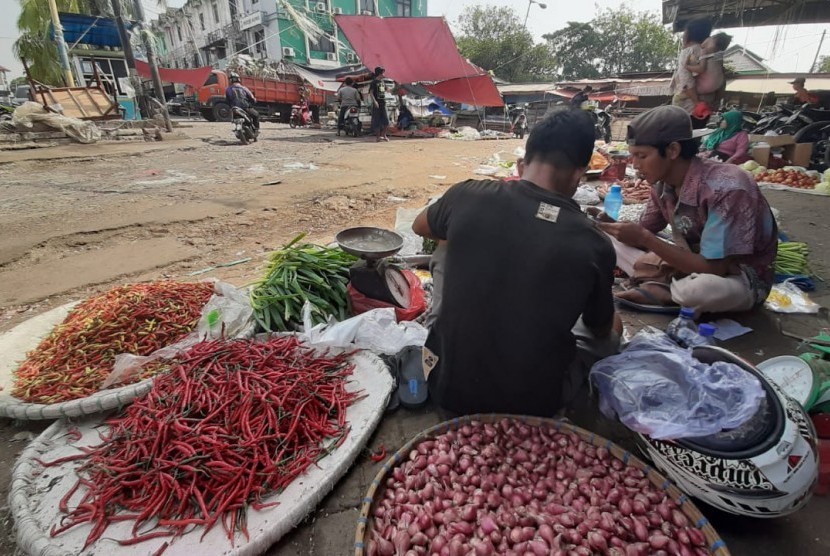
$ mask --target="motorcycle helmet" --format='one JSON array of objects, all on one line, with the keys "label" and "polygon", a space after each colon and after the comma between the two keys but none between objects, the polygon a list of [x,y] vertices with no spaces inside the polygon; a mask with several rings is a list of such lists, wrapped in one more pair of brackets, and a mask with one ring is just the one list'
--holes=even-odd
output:
[{"label": "motorcycle helmet", "polygon": [[374,74],[376,77],[381,75],[385,73],[385,68],[381,66],[377,66],[374,70]]},{"label": "motorcycle helmet", "polygon": [[229,79],[231,83],[238,83],[240,82],[240,78],[239,74],[235,72],[231,72],[229,76]]},{"label": "motorcycle helmet", "polygon": [[711,345],[694,348],[694,357],[703,362],[726,361],[737,365],[758,377],[766,393],[756,414],[740,427],[705,437],[659,441],[642,434],[636,434],[637,443],[643,453],[684,492],[712,506],[728,513],[759,518],[779,517],[795,512],[807,503],[818,478],[817,438],[812,422],[798,402],[790,398],[775,384],[749,363],[726,350]]}]

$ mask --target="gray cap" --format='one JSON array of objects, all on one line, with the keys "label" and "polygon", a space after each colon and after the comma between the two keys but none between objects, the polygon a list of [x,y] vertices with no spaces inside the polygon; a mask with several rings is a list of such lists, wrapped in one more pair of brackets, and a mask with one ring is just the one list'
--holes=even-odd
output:
[{"label": "gray cap", "polygon": [[680,107],[668,105],[652,109],[638,116],[629,124],[626,138],[629,145],[634,146],[646,146],[667,145],[673,142],[684,141],[704,136],[712,132],[712,130],[693,130],[690,115]]}]

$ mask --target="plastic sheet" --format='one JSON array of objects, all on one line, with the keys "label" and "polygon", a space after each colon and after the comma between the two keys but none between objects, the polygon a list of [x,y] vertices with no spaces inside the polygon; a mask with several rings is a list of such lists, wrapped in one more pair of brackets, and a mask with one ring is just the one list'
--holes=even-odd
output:
[{"label": "plastic sheet", "polygon": [[731,363],[717,362],[711,365],[702,363],[693,357],[691,351],[678,347],[664,333],[653,328],[646,328],[634,337],[624,352],[600,361],[593,366],[589,376],[599,390],[601,411],[609,418],[617,417],[630,429],[657,439],[669,439],[706,436],[739,427],[756,413],[765,394],[759,378]]},{"label": "plastic sheet", "polygon": [[16,108],[12,116],[12,123],[17,128],[32,129],[35,123],[41,123],[64,133],[69,137],[80,143],[87,144],[97,142],[101,137],[101,131],[94,123],[73,118],[47,111],[42,105],[34,102],[26,102]]},{"label": "plastic sheet", "polygon": [[765,307],[775,312],[782,313],[801,313],[814,314],[819,312],[821,306],[810,299],[808,295],[800,290],[791,280],[773,285],[770,293],[765,302]]},{"label": "plastic sheet", "polygon": [[424,346],[428,331],[422,325],[409,321],[397,322],[395,312],[392,308],[375,309],[346,320],[311,326],[310,314],[305,318],[306,308],[304,308],[304,331],[299,334],[299,338],[308,346],[323,348],[335,347],[349,349],[366,349],[373,352],[394,355],[407,346]]}]

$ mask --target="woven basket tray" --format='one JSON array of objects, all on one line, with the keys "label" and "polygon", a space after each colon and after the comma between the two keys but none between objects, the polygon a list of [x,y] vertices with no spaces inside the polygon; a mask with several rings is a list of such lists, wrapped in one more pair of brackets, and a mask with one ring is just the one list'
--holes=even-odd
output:
[{"label": "woven basket tray", "polygon": [[503,414],[478,414],[465,416],[444,422],[424,430],[409,441],[388,459],[373,480],[361,504],[355,536],[355,556],[364,556],[365,538],[372,509],[377,498],[383,490],[387,476],[398,463],[405,460],[411,450],[423,441],[430,439],[451,430],[456,430],[472,421],[478,421],[484,423],[495,423],[504,418],[510,418],[531,425],[547,424],[563,431],[576,433],[583,441],[594,446],[607,448],[612,456],[642,471],[655,487],[664,491],[678,506],[690,522],[690,526],[698,528],[705,536],[709,551],[715,556],[729,556],[730,552],[713,527],[688,497],[669,480],[638,458],[605,438],[575,426],[565,421],[535,417]]}]

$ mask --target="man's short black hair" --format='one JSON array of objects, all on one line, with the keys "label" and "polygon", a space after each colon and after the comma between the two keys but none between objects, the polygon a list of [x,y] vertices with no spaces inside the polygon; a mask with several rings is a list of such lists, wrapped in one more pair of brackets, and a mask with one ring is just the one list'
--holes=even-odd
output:
[{"label": "man's short black hair", "polygon": [[354,81],[353,78],[349,77],[348,76],[345,80],[345,85],[349,86],[353,85]]},{"label": "man's short black hair", "polygon": [[687,39],[692,42],[701,43],[711,35],[712,27],[712,22],[708,18],[692,19],[687,23],[685,28]]},{"label": "man's short black hair", "polygon": [[583,90],[583,91],[588,92],[594,91],[591,85],[586,85]]},{"label": "man's short black hair", "polygon": [[[680,158],[686,160],[691,160],[698,154],[700,146],[700,138],[695,138],[676,142],[680,145]],[[659,145],[654,145],[661,157],[665,158],[667,154],[667,149],[670,144],[661,144]]]},{"label": "man's short black hair", "polygon": [[594,122],[586,111],[569,107],[556,109],[533,127],[527,142],[524,163],[528,164],[534,161],[551,164],[559,169],[570,170],[586,167],[589,163],[593,152],[595,140]]}]

